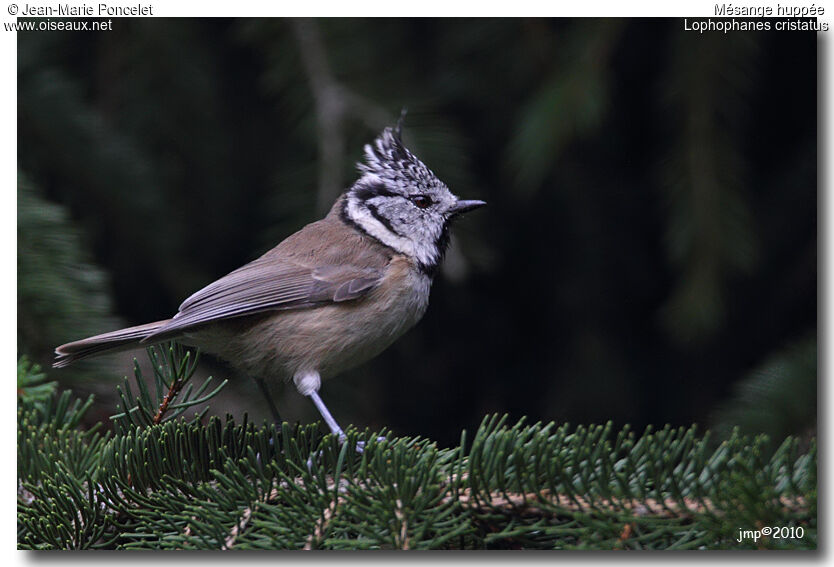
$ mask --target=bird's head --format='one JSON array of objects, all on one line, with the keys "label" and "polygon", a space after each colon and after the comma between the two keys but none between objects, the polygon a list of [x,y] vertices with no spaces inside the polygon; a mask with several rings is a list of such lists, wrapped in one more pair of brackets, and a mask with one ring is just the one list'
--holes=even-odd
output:
[{"label": "bird's head", "polygon": [[402,144],[400,122],[396,128],[385,128],[373,143],[365,146],[365,162],[357,164],[361,176],[347,192],[344,203],[343,216],[366,233],[393,249],[414,259],[425,273],[433,274],[441,262],[449,241],[449,222],[463,213],[485,205],[483,201],[458,199],[429,168]]}]

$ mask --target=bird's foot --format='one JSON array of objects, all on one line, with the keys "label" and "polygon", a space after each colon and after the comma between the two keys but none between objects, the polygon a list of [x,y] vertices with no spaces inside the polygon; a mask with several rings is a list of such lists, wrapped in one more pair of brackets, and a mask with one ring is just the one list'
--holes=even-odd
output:
[{"label": "bird's foot", "polygon": [[[366,441],[359,440],[356,444],[356,452],[361,453],[363,453],[366,445]],[[387,438],[383,436],[376,437],[376,441],[377,443],[388,440],[387,439]],[[344,442],[342,441],[340,440],[340,442]]]},{"label": "bird's foot", "polygon": [[[307,460],[307,469],[311,471],[314,458],[320,458],[322,455],[322,449],[320,449],[310,454]],[[366,442],[362,440],[358,440],[354,448],[357,454],[363,454],[366,446]],[[338,435],[339,444],[342,445],[347,441],[347,436],[343,431],[339,430],[338,432],[333,432],[333,434]],[[375,441],[378,443],[387,440],[387,438],[383,436],[378,436]]]}]

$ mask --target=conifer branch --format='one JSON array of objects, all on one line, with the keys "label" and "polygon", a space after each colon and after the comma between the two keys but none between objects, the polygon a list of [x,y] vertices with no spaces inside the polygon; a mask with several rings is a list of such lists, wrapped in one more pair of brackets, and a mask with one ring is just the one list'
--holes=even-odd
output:
[{"label": "conifer branch", "polygon": [[[639,435],[626,428],[617,433],[611,424],[596,426],[508,423],[506,417],[486,417],[469,444],[464,433],[458,447],[443,449],[424,439],[397,438],[348,429],[344,442],[311,426],[237,424],[231,419],[138,421],[112,435],[76,429],[91,401],[82,403],[68,394],[20,398],[18,414],[18,539],[21,549],[266,549],[631,548],[817,548],[817,448],[813,439],[805,450],[797,439],[788,439],[772,452],[765,451],[767,439],[734,434],[716,448],[692,429],[648,429]],[[738,543],[737,530],[759,525],[791,527],[803,534],[793,539]],[[175,355],[172,368],[185,368]],[[124,412],[123,419],[147,414]]]}]

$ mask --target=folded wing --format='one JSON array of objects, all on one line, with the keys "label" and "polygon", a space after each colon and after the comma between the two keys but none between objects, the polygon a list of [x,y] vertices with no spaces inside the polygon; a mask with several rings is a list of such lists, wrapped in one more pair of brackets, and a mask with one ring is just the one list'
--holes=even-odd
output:
[{"label": "folded wing", "polygon": [[182,303],[177,314],[165,325],[143,339],[144,343],[154,342],[179,333],[187,329],[215,321],[239,317],[267,311],[308,308],[324,304],[355,300],[362,297],[377,286],[382,276],[381,270],[345,265],[311,267],[284,260],[279,261],[272,257],[261,257],[209,285],[192,295]]}]

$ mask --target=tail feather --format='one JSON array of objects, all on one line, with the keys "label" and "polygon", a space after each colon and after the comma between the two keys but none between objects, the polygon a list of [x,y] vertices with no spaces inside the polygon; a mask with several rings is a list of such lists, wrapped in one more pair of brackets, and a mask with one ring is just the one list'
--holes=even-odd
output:
[{"label": "tail feather", "polygon": [[116,352],[137,347],[141,341],[169,322],[169,319],[123,329],[102,334],[61,345],[55,349],[56,358],[53,364],[55,368],[64,367],[78,360],[108,352]]}]

